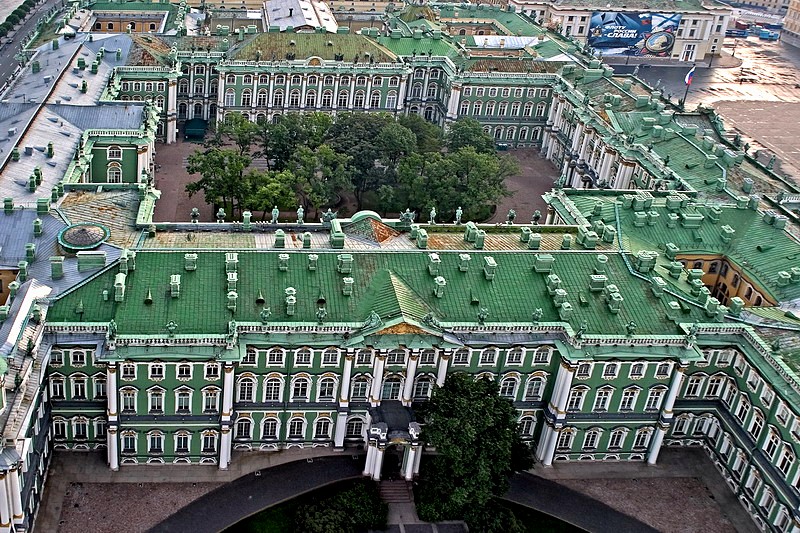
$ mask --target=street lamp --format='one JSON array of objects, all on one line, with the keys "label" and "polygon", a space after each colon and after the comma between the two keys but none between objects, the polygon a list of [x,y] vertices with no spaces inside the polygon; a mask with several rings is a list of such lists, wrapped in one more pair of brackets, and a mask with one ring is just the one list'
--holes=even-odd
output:
[{"label": "street lamp", "polygon": [[735,39],[734,42],[733,49],[732,47],[732,52],[731,56],[734,57],[735,57],[736,48],[738,44],[738,39]]}]

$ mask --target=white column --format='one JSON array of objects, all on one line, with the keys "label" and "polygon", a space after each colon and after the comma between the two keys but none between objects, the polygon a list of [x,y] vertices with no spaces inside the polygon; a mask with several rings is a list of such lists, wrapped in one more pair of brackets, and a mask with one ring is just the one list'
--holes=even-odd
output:
[{"label": "white column", "polygon": [[408,358],[405,382],[404,381],[403,397],[402,395],[404,405],[410,405],[412,400],[413,391],[415,376],[418,364],[419,356],[418,350],[412,350]]},{"label": "white column", "polygon": [[651,442],[647,457],[647,464],[652,466],[655,465],[659,454],[660,450],[666,431],[665,427],[664,427],[659,424]]},{"label": "white column", "polygon": [[539,448],[537,451],[541,462],[545,466],[552,466],[556,446],[559,432],[552,426],[545,424],[543,430]]},{"label": "white column", "polygon": [[439,358],[439,362],[437,370],[437,375],[436,382],[439,387],[443,386],[446,378],[448,367],[449,361],[452,354],[452,349],[447,349],[442,351]]},{"label": "white column", "polygon": [[397,107],[397,111],[407,111],[405,108],[405,102],[407,91],[407,76],[401,76],[400,80],[400,84],[398,94]]},{"label": "white column", "polygon": [[592,135],[592,131],[590,128],[586,128],[579,154],[579,160],[585,160],[587,153],[589,144],[591,140]]},{"label": "white column", "polygon": [[117,373],[116,362],[108,362],[106,378],[107,388],[107,414],[109,421],[116,420],[118,413],[118,401],[117,378]]},{"label": "white column", "polygon": [[231,363],[225,363],[224,369],[223,390],[223,397],[222,414],[223,420],[230,420],[232,410],[234,386],[234,369]]},{"label": "white column", "polygon": [[176,123],[177,117],[177,79],[167,79],[167,97],[165,103],[166,127],[165,136],[167,144],[171,144],[177,141],[177,127]]},{"label": "white column", "polygon": [[419,474],[420,465],[423,452],[423,446],[419,445],[415,454],[414,461],[413,470],[413,474],[415,475]]},{"label": "white column", "polygon": [[457,119],[459,110],[461,91],[461,86],[454,84],[452,87],[449,101],[448,102],[447,113],[446,117],[448,121]]},{"label": "white column", "polygon": [[377,405],[380,400],[382,389],[383,376],[386,356],[385,350],[379,350],[375,358],[374,363],[372,387],[370,397],[370,401],[373,406]]},{"label": "white column", "polygon": [[582,139],[584,135],[584,123],[578,122],[576,126],[571,147],[571,151],[577,151],[581,143]]},{"label": "white column", "polygon": [[414,474],[414,468],[416,461],[417,450],[418,446],[410,445],[406,456],[406,460],[404,464],[403,473],[404,476],[407,481],[412,481]]},{"label": "white column", "polygon": [[340,75],[336,75],[334,78],[334,84],[332,100],[332,108],[335,112],[338,108],[338,96],[340,85]]},{"label": "white column", "polygon": [[107,458],[109,466],[112,471],[119,471],[119,465],[117,427],[109,427],[107,430]]},{"label": "white column", "polygon": [[669,390],[662,409],[662,418],[670,419],[673,415],[672,410],[684,375],[685,367],[681,365],[676,367],[675,373],[673,375]]},{"label": "white column", "polygon": [[349,390],[351,379],[354,356],[351,350],[348,350],[345,357],[345,361],[340,389],[340,406],[344,406],[347,405],[349,398]]},{"label": "white column", "polygon": [[384,449],[376,446],[374,457],[374,462],[373,466],[372,479],[375,481],[380,481],[381,475],[382,464],[384,453]]},{"label": "white column", "polygon": [[301,79],[301,84],[300,105],[300,109],[304,109],[305,107],[306,96],[307,86],[307,76],[303,75]]},{"label": "white column", "polygon": [[372,444],[368,444],[364,470],[362,474],[365,476],[372,476],[372,466],[374,462],[375,453],[376,449]]},{"label": "white column", "polygon": [[549,407],[556,418],[564,418],[566,413],[566,407],[572,381],[574,371],[563,359],[560,364]]},{"label": "white column", "polygon": [[335,429],[334,441],[334,445],[336,449],[344,449],[344,440],[346,432],[347,411],[339,411],[337,414]]},{"label": "white column", "polygon": [[6,482],[7,472],[0,472],[0,528],[7,530],[11,525],[9,508],[8,493]]},{"label": "white column", "polygon": [[222,435],[221,440],[220,452],[219,469],[222,470],[227,470],[229,466],[231,455],[232,434],[230,426],[224,423],[221,430]]},{"label": "white column", "polygon": [[19,477],[21,473],[19,467],[10,471],[9,474],[10,487],[13,519],[15,523],[21,523],[23,518],[23,509],[21,495],[21,489]]},{"label": "white column", "polygon": [[549,133],[549,140],[546,153],[546,157],[548,160],[552,160],[553,154],[555,150],[557,142],[556,140],[556,136],[558,129],[557,127],[553,126],[553,131]]}]

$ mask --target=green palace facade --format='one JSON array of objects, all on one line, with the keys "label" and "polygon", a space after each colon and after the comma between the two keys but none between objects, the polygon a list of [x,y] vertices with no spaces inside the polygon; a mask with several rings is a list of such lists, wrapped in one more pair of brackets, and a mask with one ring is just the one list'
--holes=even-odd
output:
[{"label": "green palace facade", "polygon": [[[684,111],[634,76],[619,76],[563,37],[550,34],[513,11],[480,7],[485,35],[452,36],[428,5],[387,16],[385,28],[360,35],[280,32],[207,35],[82,34],[41,47],[0,101],[0,131],[9,131],[10,149],[0,153],[0,329],[1,367],[0,531],[28,531],[36,515],[52,449],[102,453],[113,470],[185,464],[224,469],[244,455],[314,447],[364,455],[364,475],[379,480],[390,455],[406,479],[413,479],[426,450],[414,412],[454,371],[495,380],[519,412],[520,431],[543,465],[580,461],[656,463],[664,446],[702,447],[761,530],[800,531],[800,377],[800,320],[794,312],[800,299],[800,248],[795,211],[800,192],[754,158],[711,110]],[[237,223],[155,222],[155,151],[160,142],[173,142],[187,119],[217,120],[234,111],[255,120],[311,110],[416,113],[445,126],[462,116],[475,116],[499,143],[536,147],[554,166],[546,216],[529,224],[416,224],[367,212],[325,221],[254,223],[249,212]]]}]

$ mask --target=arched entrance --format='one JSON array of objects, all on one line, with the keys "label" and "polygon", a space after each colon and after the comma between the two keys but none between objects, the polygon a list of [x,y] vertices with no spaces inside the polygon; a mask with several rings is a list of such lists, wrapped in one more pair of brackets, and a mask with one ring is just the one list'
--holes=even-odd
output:
[{"label": "arched entrance", "polygon": [[414,419],[413,411],[398,401],[384,401],[378,406],[370,408],[370,423],[366,461],[363,474],[377,481],[384,479],[402,479],[411,480],[418,473],[423,444],[419,441],[420,427]]}]

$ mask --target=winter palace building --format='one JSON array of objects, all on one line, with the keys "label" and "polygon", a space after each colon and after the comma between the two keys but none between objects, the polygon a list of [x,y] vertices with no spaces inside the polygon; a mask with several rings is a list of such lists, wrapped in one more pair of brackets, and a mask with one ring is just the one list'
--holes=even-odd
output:
[{"label": "winter palace building", "polygon": [[[243,455],[312,447],[366,452],[363,474],[379,480],[388,454],[398,459],[402,476],[413,479],[425,448],[413,410],[455,371],[494,379],[519,412],[519,430],[544,466],[566,461],[655,462],[664,446],[702,447],[758,526],[765,531],[800,531],[800,335],[800,249],[796,211],[800,193],[752,156],[711,110],[683,111],[635,77],[621,75],[582,53],[580,46],[507,9],[478,7],[485,33],[460,35],[457,20],[442,28],[435,16],[388,16],[381,32],[349,33],[238,32],[227,35],[184,35],[185,6],[169,6],[172,28],[163,34],[78,33],[32,50],[21,73],[5,88],[0,107],[0,129],[9,144],[0,154],[0,333],[2,384],[0,388],[0,531],[29,531],[36,515],[52,449],[104,453],[112,470],[187,463],[222,470]],[[175,140],[187,119],[212,121],[234,111],[256,120],[307,110],[414,113],[445,126],[462,116],[476,117],[500,144],[533,147],[554,164],[548,212],[539,220],[499,226],[385,219],[369,211],[334,220],[255,223],[249,213],[235,223],[155,221],[155,149]]]}]

